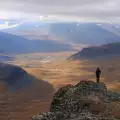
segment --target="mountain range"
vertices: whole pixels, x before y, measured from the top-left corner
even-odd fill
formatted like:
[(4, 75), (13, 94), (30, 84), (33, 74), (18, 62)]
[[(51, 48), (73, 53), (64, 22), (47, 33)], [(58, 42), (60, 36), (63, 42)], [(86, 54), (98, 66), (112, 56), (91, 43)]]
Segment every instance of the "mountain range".
[(107, 23), (83, 23), (77, 22), (65, 23), (53, 23), (35, 22), (36, 21), (30, 22), (31, 21), (21, 22), (19, 20), (19, 24), (15, 21), (7, 21), (6, 25), (10, 26), (13, 25), (17, 27), (2, 29), (0, 33), (0, 43), (1, 41), (0, 49), (0, 53), (7, 53), (18, 54), (25, 53), (44, 52), (56, 52), (71, 51), (75, 51), (79, 49), (81, 49), (88, 46), (97, 46), (110, 43), (116, 42), (120, 42), (120, 26), (119, 24)]
[[(58, 23), (51, 25), (50, 30), (51, 34), (53, 34), (68, 42), (70, 42), (74, 44), (78, 44), (93, 45), (100, 45), (112, 42), (115, 42), (120, 41), (120, 36), (114, 32), (116, 29), (120, 29), (119, 28), (113, 29), (114, 27), (111, 28), (112, 30), (110, 32), (110, 26), (109, 24), (104, 24), (106, 25), (102, 24), (92, 23), (65, 23), (57, 24)], [(108, 25), (109, 25), (109, 27), (107, 26)], [(102, 27), (105, 26), (107, 27)]]
[(68, 44), (62, 43), (57, 41), (49, 40), (30, 40), (21, 36), (15, 35), (8, 33), (0, 32), (0, 53), (15, 54), (29, 53), (40, 52), (54, 52), (65, 51), (69, 51), (73, 50), (72, 46), (71, 46)]
[[(66, 22), (52, 23), (33, 21), (32, 22), (28, 21), (29, 22), (25, 21), (27, 22), (23, 22), (17, 26), (12, 28), (4, 29), (2, 31), (25, 37), (33, 40), (35, 39), (40, 40), (44, 39), (49, 40), (61, 41), (64, 43), (73, 45), (77, 44), (92, 45), (99, 45), (106, 44), (112, 42), (119, 42), (120, 40), (120, 26), (119, 24), (111, 23), (92, 23), (74, 22)], [(18, 22), (16, 21), (15, 23), (10, 21), (9, 22), (10, 25), (14, 23), (14, 24)], [(19, 21), (18, 23), (20, 23)]]

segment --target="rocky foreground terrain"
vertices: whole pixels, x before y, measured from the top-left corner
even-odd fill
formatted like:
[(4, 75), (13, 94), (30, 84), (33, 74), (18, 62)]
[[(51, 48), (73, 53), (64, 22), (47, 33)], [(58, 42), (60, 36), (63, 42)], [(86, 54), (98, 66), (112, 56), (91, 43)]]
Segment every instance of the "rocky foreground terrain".
[(51, 112), (43, 113), (38, 114), (40, 115), (34, 116), (33, 115), (32, 120), (113, 120), (117, 118), (117, 116), (115, 116), (115, 109), (120, 106), (116, 106), (119, 104), (114, 104), (120, 101), (120, 94), (108, 90), (105, 84), (101, 82), (99, 83), (98, 83), (91, 81), (80, 81), (77, 85), (73, 86), (74, 85), (68, 85), (59, 89), (54, 95), (53, 97), (53, 101), (52, 102), (49, 111)]

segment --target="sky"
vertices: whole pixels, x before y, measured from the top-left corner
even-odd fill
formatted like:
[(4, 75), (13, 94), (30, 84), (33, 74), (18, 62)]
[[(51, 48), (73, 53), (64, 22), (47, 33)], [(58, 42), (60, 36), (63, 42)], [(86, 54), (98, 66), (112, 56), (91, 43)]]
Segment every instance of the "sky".
[(33, 20), (34, 19), (39, 20), (43, 20), (43, 21), (47, 20), (66, 21), (95, 21), (106, 22), (110, 21), (115, 22), (119, 22), (120, 20), (120, 0), (1, 0), (0, 3), (0, 19), (22, 20), (29, 19)]

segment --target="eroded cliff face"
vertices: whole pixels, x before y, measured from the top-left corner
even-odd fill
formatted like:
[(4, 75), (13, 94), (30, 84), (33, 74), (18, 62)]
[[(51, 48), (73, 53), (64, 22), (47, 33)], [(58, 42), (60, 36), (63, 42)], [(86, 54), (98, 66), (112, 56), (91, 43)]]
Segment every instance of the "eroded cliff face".
[(110, 107), (113, 102), (120, 101), (120, 94), (109, 91), (107, 89), (106, 85), (103, 83), (102, 82), (98, 83), (91, 81), (80, 81), (77, 85), (73, 86), (74, 85), (68, 85), (61, 88), (54, 94), (52, 103), (51, 104), (50, 108), (50, 112), (46, 113), (41, 113), (37, 116), (32, 117), (32, 120), (51, 120), (76, 119), (74, 120), (80, 119), (93, 118), (98, 119), (103, 118), (112, 119), (114, 118), (112, 109), (114, 108)]

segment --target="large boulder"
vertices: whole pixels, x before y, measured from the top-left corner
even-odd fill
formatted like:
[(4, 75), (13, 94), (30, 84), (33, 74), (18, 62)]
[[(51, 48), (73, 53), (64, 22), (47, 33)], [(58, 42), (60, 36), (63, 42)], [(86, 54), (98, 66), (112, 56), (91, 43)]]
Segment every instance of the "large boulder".
[[(103, 83), (102, 82), (98, 83), (92, 81), (88, 81), (84, 80), (85, 81), (80, 81), (79, 83), (74, 86), (72, 85), (68, 85), (61, 88), (54, 94), (52, 103), (51, 104), (50, 108), (50, 112), (54, 113), (58, 112), (57, 113), (61, 112), (60, 113), (64, 114), (63, 120), (64, 119), (72, 119), (73, 115), (74, 116), (80, 119), (82, 115), (82, 113), (85, 113), (87, 116), (87, 113), (90, 113), (90, 115), (96, 115), (97, 117), (101, 115), (100, 114), (105, 117), (107, 116), (110, 110), (109, 111), (108, 106), (111, 102), (116, 101), (120, 101), (120, 94), (109, 91), (107, 89), (106, 85)], [(35, 116), (33, 120), (43, 120), (43, 118), (36, 119)]]

